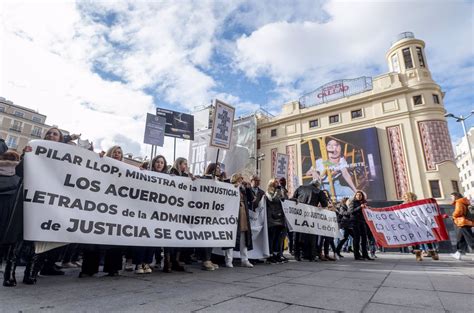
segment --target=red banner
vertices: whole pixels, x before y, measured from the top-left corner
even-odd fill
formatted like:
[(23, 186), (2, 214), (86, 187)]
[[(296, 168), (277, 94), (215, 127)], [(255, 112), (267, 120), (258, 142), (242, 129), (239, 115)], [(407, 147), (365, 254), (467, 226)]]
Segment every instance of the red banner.
[(408, 203), (384, 208), (370, 208), (362, 210), (366, 221), (379, 246), (390, 248), (410, 246), (425, 243), (440, 241), (449, 240), (448, 234), (436, 200), (432, 199), (424, 199)]

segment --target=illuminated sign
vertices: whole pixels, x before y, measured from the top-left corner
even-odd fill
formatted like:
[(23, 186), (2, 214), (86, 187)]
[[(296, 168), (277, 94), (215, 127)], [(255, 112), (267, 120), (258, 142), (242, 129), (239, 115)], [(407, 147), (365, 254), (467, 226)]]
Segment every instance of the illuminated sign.
[(302, 96), (299, 101), (301, 108), (309, 107), (325, 103), (346, 97), (372, 90), (372, 78), (363, 76), (355, 79), (346, 79), (334, 81), (324, 85), (313, 91)]

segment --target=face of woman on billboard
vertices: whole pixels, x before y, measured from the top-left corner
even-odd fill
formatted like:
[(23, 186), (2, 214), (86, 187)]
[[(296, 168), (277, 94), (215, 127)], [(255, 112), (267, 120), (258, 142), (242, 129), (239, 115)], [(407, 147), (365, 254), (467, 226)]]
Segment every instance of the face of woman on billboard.
[(336, 158), (340, 157), (341, 153), (341, 147), (340, 143), (335, 140), (331, 140), (327, 143), (327, 147), (326, 148), (330, 158)]

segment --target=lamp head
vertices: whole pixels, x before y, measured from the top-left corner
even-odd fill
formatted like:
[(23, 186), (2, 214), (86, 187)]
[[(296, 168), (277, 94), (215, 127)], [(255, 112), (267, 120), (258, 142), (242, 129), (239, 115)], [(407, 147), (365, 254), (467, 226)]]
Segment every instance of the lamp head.
[(444, 117), (453, 117), (455, 116), (451, 113), (448, 113), (444, 114)]

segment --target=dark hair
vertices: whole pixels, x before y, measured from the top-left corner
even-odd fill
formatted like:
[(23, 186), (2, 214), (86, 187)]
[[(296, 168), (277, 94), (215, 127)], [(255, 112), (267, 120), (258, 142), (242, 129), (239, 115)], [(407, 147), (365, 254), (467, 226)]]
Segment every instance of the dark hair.
[(464, 197), (461, 193), (457, 192), (453, 192), (450, 194), (456, 198), (456, 199), (460, 199)]
[(9, 150), (7, 151), (1, 155), (0, 156), (0, 160), (18, 161), (20, 160), (20, 156), (16, 151), (12, 150)]
[(286, 186), (287, 181), (284, 177), (280, 177), (282, 178), (279, 178), (279, 182), (281, 186), (282, 185)]
[(162, 155), (158, 155), (154, 157), (151, 164), (151, 171), (155, 171), (155, 163), (159, 160), (157, 159), (162, 158), (164, 161), (164, 166), (161, 172), (166, 173), (167, 171), (167, 163), (166, 158)]
[(353, 198), (355, 200), (356, 200), (356, 196), (359, 192), (362, 196), (362, 200), (359, 201), (366, 202), (366, 197), (364, 192), (360, 190), (357, 190), (354, 195)]
[(209, 163), (207, 167), (206, 166), (205, 175), (213, 175), (218, 165), (220, 168), (220, 164), (213, 163)]

